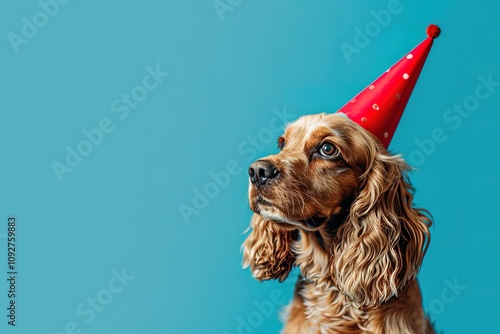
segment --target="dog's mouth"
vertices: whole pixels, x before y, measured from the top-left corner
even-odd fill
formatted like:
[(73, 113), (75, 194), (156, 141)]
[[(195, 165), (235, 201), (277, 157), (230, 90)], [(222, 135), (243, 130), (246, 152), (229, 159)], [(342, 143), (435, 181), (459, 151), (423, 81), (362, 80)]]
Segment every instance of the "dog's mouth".
[(273, 206), (273, 205), (272, 201), (266, 198), (260, 194), (259, 194), (255, 202), (256, 202), (256, 207), (263, 206)]
[(256, 200), (252, 210), (267, 219), (271, 220), (275, 222), (289, 225), (293, 225), (308, 230), (315, 230), (317, 229), (328, 221), (328, 217), (321, 215), (313, 215), (309, 217), (301, 219), (294, 219), (287, 217), (281, 209), (277, 207), (269, 200), (261, 196), (259, 196)]

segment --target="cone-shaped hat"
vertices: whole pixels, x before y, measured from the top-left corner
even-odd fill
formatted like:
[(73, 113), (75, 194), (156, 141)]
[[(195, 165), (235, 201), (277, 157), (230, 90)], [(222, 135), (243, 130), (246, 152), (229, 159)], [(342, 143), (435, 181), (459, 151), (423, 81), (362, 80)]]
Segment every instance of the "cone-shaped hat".
[(393, 66), (336, 112), (342, 113), (375, 135), (380, 141), (384, 147), (388, 147), (423, 67), (432, 45), (434, 39), (438, 37), (440, 33), (440, 28), (435, 25), (430, 25), (427, 29), (427, 33), (428, 37)]

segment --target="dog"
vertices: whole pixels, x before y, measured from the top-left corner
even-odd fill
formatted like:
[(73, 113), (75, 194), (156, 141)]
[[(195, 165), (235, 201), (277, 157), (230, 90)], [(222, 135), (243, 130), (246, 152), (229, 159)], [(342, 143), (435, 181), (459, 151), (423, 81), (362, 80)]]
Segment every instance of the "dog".
[(261, 281), (273, 279), (285, 280), (294, 266), (301, 270), (295, 286), (294, 296), (285, 313), (284, 334), (346, 333), (355, 334), (371, 334), (434, 333), (433, 327), (423, 310), (420, 288), (416, 277), (430, 242), (431, 215), (427, 210), (414, 207), (412, 203), (414, 190), (408, 178), (411, 169), (399, 155), (391, 155), (374, 135), (341, 114), (322, 114), (302, 116), (289, 126), (278, 140), (279, 153), (255, 161), (249, 168), (249, 204), (253, 214), (248, 235), (242, 246), (244, 268), (249, 267), (254, 277)]

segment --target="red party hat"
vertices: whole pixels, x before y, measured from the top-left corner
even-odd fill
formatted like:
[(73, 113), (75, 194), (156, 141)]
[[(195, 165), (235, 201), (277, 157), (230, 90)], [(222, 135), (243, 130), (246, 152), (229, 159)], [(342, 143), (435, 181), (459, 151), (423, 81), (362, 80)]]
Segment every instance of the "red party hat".
[(413, 90), (435, 38), (439, 37), (440, 29), (437, 25), (428, 25), (427, 32), (428, 37), (393, 66), (357, 95), (349, 102), (336, 112), (342, 113), (369, 131), (377, 137), (385, 148), (388, 147)]

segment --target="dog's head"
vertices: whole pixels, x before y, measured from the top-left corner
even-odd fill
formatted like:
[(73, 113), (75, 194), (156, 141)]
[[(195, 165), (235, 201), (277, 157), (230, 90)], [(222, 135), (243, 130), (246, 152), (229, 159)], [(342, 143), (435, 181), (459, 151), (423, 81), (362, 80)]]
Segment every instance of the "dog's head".
[(299, 230), (311, 237), (322, 239), (308, 244), (312, 249), (310, 253), (321, 252), (327, 260), (303, 268), (315, 268), (316, 272), (308, 274), (315, 277), (328, 275), (342, 292), (356, 302), (369, 306), (379, 305), (399, 292), (417, 273), (428, 245), (430, 220), (424, 210), (412, 208), (413, 190), (407, 178), (408, 165), (398, 156), (390, 155), (373, 135), (346, 117), (338, 114), (320, 114), (302, 117), (287, 127), (285, 133), (278, 139), (279, 153), (259, 159), (251, 165), (248, 172), (250, 177), (249, 196), (250, 207), (256, 214), (283, 231)]
[(340, 212), (359, 192), (363, 174), (370, 168), (371, 158), (380, 149), (371, 135), (356, 124), (345, 117), (333, 114), (320, 114), (302, 117), (288, 127), (283, 135), (278, 138), (279, 153), (258, 160), (249, 167), (250, 182), (249, 195), (251, 209), (264, 217), (276, 222), (294, 225), (307, 230), (317, 229), (331, 217)]

